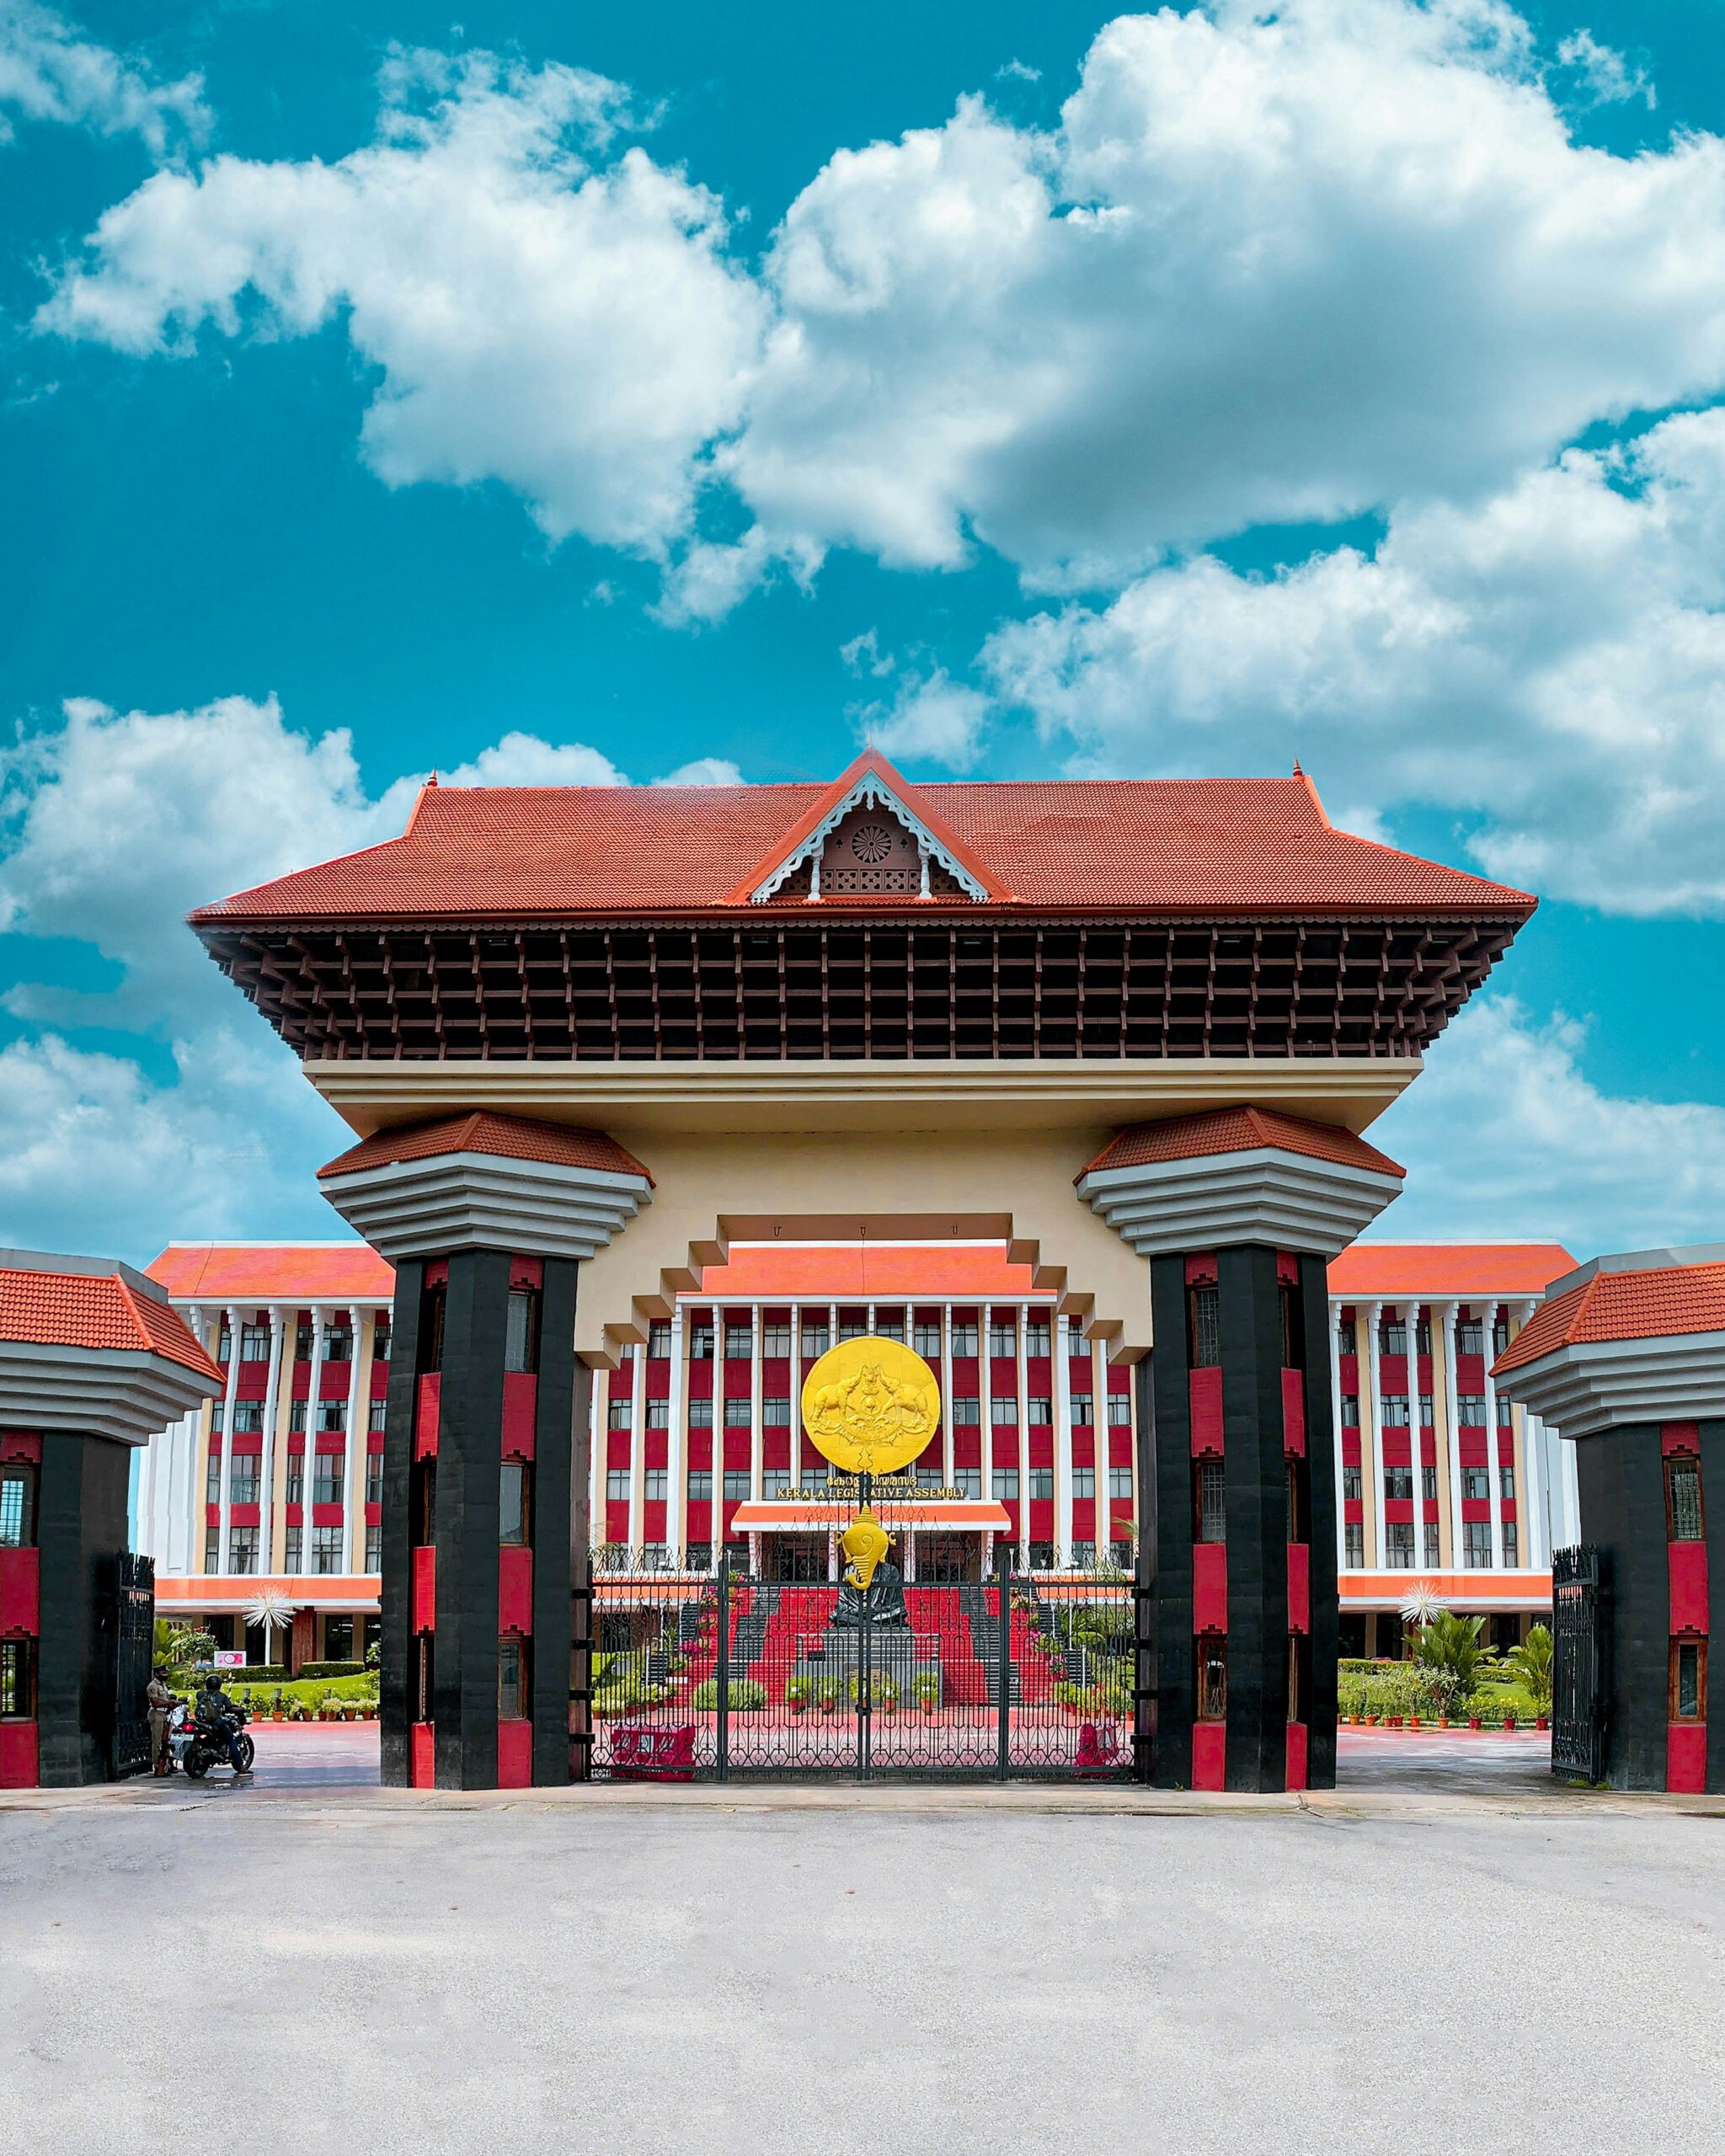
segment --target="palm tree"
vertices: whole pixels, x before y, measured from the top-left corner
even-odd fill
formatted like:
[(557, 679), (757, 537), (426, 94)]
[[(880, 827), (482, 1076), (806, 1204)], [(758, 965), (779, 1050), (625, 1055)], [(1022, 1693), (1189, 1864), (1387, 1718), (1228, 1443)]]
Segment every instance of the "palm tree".
[(1484, 1620), (1479, 1616), (1467, 1618), (1444, 1610), (1422, 1628), (1414, 1642), (1414, 1657), (1421, 1683), (1439, 1715), (1447, 1715), (1471, 1692), (1483, 1656), (1479, 1642)]
[(1510, 1650), (1505, 1658), (1531, 1698), (1536, 1714), (1548, 1714), (1551, 1705), (1554, 1688), (1554, 1644), (1552, 1633), (1542, 1624), (1531, 1626), (1526, 1641)]

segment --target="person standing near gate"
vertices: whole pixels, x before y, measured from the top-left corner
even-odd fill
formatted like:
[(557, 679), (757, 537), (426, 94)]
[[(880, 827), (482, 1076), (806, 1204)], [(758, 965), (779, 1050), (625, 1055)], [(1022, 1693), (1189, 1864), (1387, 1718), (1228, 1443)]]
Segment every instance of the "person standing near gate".
[(153, 1772), (158, 1776), (165, 1775), (168, 1770), (167, 1729), (168, 1716), (174, 1698), (167, 1683), (165, 1665), (156, 1665), (146, 1693)]

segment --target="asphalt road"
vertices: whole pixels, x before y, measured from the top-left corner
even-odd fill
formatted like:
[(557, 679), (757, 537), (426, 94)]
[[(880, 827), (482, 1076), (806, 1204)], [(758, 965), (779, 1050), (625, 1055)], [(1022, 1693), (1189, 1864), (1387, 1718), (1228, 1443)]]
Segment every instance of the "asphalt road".
[(1418, 1819), (1293, 1813), (1142, 1817), (904, 1807), (841, 1811), (382, 1806), (377, 1791), (0, 1812), (0, 2143), (10, 2156), (170, 2150), (465, 2152), (1393, 2152), (1395, 2156), (1717, 2153), (1725, 2144), (1725, 1822), (1684, 1817), (1443, 1812)]

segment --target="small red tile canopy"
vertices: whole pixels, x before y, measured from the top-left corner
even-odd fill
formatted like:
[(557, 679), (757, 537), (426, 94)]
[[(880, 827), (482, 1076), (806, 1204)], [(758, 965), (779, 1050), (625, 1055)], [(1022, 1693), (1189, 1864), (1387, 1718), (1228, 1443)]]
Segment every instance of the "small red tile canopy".
[(172, 1308), (133, 1286), (121, 1273), (81, 1273), (55, 1270), (52, 1257), (44, 1257), (40, 1267), (0, 1268), (0, 1342), (98, 1352), (115, 1351), (156, 1355), (221, 1385), (223, 1374)]
[(537, 1119), (487, 1112), (473, 1112), (378, 1131), (317, 1171), (320, 1179), (333, 1178), (387, 1165), (470, 1153), (644, 1177), (651, 1184), (650, 1171), (605, 1133), (542, 1122)]
[(1725, 1260), (1620, 1272), (1598, 1270), (1570, 1288), (1554, 1283), (1560, 1291), (1539, 1307), (1493, 1365), (1493, 1378), (1509, 1375), (1567, 1347), (1725, 1331)]
[(1406, 1170), (1365, 1140), (1343, 1129), (1258, 1107), (1238, 1106), (1136, 1124), (1121, 1132), (1074, 1179), (1114, 1169), (1262, 1150), (1274, 1150), (1403, 1179)]

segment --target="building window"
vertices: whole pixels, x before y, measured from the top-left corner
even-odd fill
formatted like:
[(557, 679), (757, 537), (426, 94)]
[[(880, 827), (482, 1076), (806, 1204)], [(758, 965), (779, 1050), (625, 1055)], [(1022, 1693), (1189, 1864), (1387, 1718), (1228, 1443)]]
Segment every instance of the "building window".
[(687, 1494), (690, 1505), (710, 1504), (713, 1493), (713, 1478), (711, 1470), (707, 1469), (690, 1470), (687, 1478)]
[(745, 1396), (728, 1398), (724, 1402), (724, 1422), (726, 1428), (751, 1428), (752, 1412), (750, 1400)]
[(1220, 1460), (1204, 1457), (1194, 1464), (1194, 1476), (1195, 1495), (1194, 1540), (1203, 1544), (1220, 1544), (1226, 1541), (1226, 1507), (1224, 1465)]
[(1517, 1522), (1505, 1520), (1501, 1523), (1503, 1561), (1505, 1566), (1513, 1567), (1519, 1563)]
[(212, 1450), (208, 1455), (206, 1464), (206, 1503), (213, 1505), (219, 1502), (221, 1495), (222, 1456), (219, 1452)]
[(788, 1359), (791, 1353), (791, 1328), (788, 1321), (774, 1321), (762, 1325), (761, 1350), (764, 1359)]
[(1433, 1396), (1421, 1394), (1418, 1397), (1418, 1412), (1420, 1427), (1429, 1428), (1434, 1426), (1434, 1404)]
[(1108, 1470), (1108, 1494), (1112, 1499), (1130, 1499), (1133, 1494), (1133, 1476), (1130, 1465), (1112, 1465)]
[(373, 1433), (383, 1433), (386, 1428), (387, 1401), (380, 1398), (372, 1400), (368, 1405), (367, 1429)]
[(372, 1354), (374, 1361), (385, 1364), (390, 1360), (391, 1347), (391, 1322), (387, 1313), (379, 1314), (374, 1322)]
[(419, 1320), (419, 1368), (424, 1372), (441, 1371), (446, 1307), (446, 1284), (440, 1281), (428, 1287), (423, 1294)]
[(938, 1357), (942, 1349), (942, 1329), (938, 1321), (919, 1320), (914, 1324), (912, 1344), (916, 1353), (931, 1360)]
[(954, 1358), (975, 1358), (978, 1356), (979, 1334), (977, 1324), (971, 1321), (954, 1321), (951, 1327), (951, 1352)]
[(813, 1359), (825, 1353), (830, 1343), (830, 1327), (825, 1317), (812, 1318), (805, 1316), (803, 1320), (800, 1331), (801, 1353), (805, 1359)]
[(220, 1555), (220, 1532), (218, 1527), (206, 1527), (205, 1549), (204, 1570), (206, 1574), (214, 1574), (218, 1571)]
[(606, 1497), (609, 1502), (627, 1502), (631, 1493), (631, 1471), (626, 1467), (608, 1469), (606, 1476)]
[(314, 1527), (312, 1531), (312, 1572), (318, 1575), (333, 1575), (341, 1572), (343, 1535), (341, 1527)]
[(234, 1505), (254, 1505), (259, 1502), (260, 1461), (257, 1454), (235, 1456), (232, 1465), (229, 1493), (230, 1502)]
[(308, 1403), (303, 1400), (295, 1400), (291, 1403), (289, 1428), (291, 1433), (303, 1433), (307, 1428), (307, 1409)]
[(646, 1428), (649, 1430), (667, 1429), (670, 1426), (670, 1402), (668, 1398), (653, 1398), (646, 1401)]
[(231, 1331), (227, 1322), (225, 1318), (222, 1322), (218, 1335), (216, 1351), (216, 1359), (222, 1365), (227, 1365), (231, 1362), (232, 1344)]
[(746, 1500), (750, 1497), (751, 1484), (750, 1471), (746, 1468), (725, 1468), (723, 1477), (723, 1496), (727, 1500)]
[(528, 1717), (530, 1696), (527, 1678), (527, 1656), (526, 1644), (519, 1636), (511, 1636), (499, 1639), (498, 1652), (499, 1678), (497, 1713), (499, 1721), (524, 1719)]
[(1052, 1402), (1048, 1397), (1031, 1396), (1028, 1401), (1029, 1425), (1044, 1426), (1050, 1425), (1052, 1421)]
[(649, 1501), (661, 1502), (666, 1499), (668, 1493), (668, 1470), (664, 1467), (648, 1467), (644, 1472), (644, 1498)]
[(1095, 1494), (1095, 1469), (1092, 1466), (1075, 1466), (1071, 1471), (1072, 1494), (1075, 1500), (1093, 1501)]
[(1418, 1354), (1429, 1357), (1432, 1351), (1431, 1329), (1429, 1317), (1423, 1315), (1418, 1319), (1416, 1329), (1416, 1344)]
[(951, 1401), (953, 1423), (955, 1427), (980, 1426), (980, 1400), (974, 1396), (958, 1396)]
[(232, 1527), (230, 1531), (228, 1572), (232, 1575), (254, 1576), (258, 1572), (259, 1530), (256, 1527)]
[(381, 1573), (382, 1528), (380, 1524), (371, 1524), (366, 1527), (365, 1537), (365, 1566), (368, 1573)]
[(1340, 1419), (1343, 1427), (1358, 1429), (1360, 1422), (1359, 1397), (1356, 1394), (1343, 1393), (1340, 1398)]
[(1363, 1523), (1359, 1522), (1344, 1523), (1344, 1566), (1354, 1568), (1362, 1568), (1365, 1563)]
[(1460, 1320), (1456, 1332), (1456, 1350), (1459, 1354), (1480, 1355), (1483, 1353), (1483, 1331), (1482, 1321), (1477, 1318)]
[(955, 1468), (953, 1478), (953, 1486), (964, 1499), (980, 1500), (982, 1494), (980, 1470), (977, 1466)]
[(499, 1465), (499, 1545), (526, 1547), (531, 1545), (531, 1467), (527, 1462), (505, 1459)]
[(1360, 1501), (1363, 1496), (1362, 1471), (1359, 1464), (1344, 1464), (1343, 1469), (1342, 1495), (1344, 1500)]
[(1089, 1427), (1093, 1425), (1093, 1395), (1089, 1391), (1073, 1393), (1071, 1396), (1071, 1421), (1074, 1427)]
[(1459, 1423), (1466, 1427), (1483, 1427), (1487, 1424), (1486, 1401), (1484, 1395), (1459, 1395), (1457, 1402)]
[(301, 1451), (289, 1454), (285, 1488), (286, 1502), (292, 1506), (303, 1502), (304, 1454)]
[(1048, 1358), (1051, 1353), (1051, 1329), (1047, 1322), (1032, 1319), (1026, 1321), (1025, 1341), (1027, 1356), (1033, 1358)]
[(612, 1431), (628, 1431), (633, 1426), (633, 1401), (625, 1397), (609, 1400), (607, 1412), (607, 1427)]
[(1423, 1497), (1428, 1503), (1435, 1503), (1438, 1495), (1437, 1470), (1434, 1465), (1422, 1466), (1421, 1472), (1422, 1492)]
[(312, 1359), (314, 1337), (313, 1326), (308, 1320), (301, 1319), (296, 1324), (294, 1358), (296, 1362), (307, 1363)]
[(0, 1640), (0, 1719), (34, 1719), (35, 1710), (35, 1702), (33, 1641), (27, 1639)]
[(1073, 1565), (1076, 1569), (1087, 1570), (1092, 1568), (1095, 1563), (1095, 1545), (1092, 1540), (1075, 1540), (1072, 1545)]
[(325, 1333), (324, 1359), (330, 1363), (350, 1363), (353, 1360), (354, 1335), (349, 1325), (332, 1326)]
[(877, 1310), (873, 1330), (876, 1336), (902, 1342), (905, 1337), (905, 1321), (903, 1310)]
[(1226, 1715), (1226, 1650), (1225, 1639), (1205, 1634), (1197, 1641), (1196, 1718), (1201, 1721), (1225, 1721)]
[(688, 1405), (688, 1422), (691, 1429), (709, 1429), (713, 1426), (713, 1402), (710, 1397), (702, 1397), (691, 1400)]
[(782, 1498), (788, 1495), (793, 1486), (791, 1470), (787, 1468), (771, 1468), (763, 1470), (763, 1495), (768, 1498)]
[(771, 1398), (762, 1400), (762, 1420), (764, 1428), (788, 1428), (791, 1421), (791, 1403), (788, 1398)]
[(1399, 1318), (1386, 1318), (1381, 1321), (1380, 1328), (1380, 1353), (1385, 1355), (1404, 1356), (1407, 1351), (1407, 1324)]
[(1488, 1568), (1492, 1566), (1492, 1538), (1489, 1521), (1468, 1521), (1464, 1523), (1464, 1558), (1466, 1567), (1477, 1569)]
[(667, 1321), (654, 1321), (649, 1324), (648, 1349), (649, 1359), (668, 1359), (671, 1353), (672, 1326)]
[(36, 1470), (33, 1464), (9, 1464), (0, 1469), (0, 1548), (12, 1549), (33, 1546), (35, 1540)]
[(1410, 1465), (1393, 1466), (1386, 1464), (1384, 1470), (1384, 1494), (1386, 1501), (1404, 1502), (1413, 1498), (1413, 1471)]
[(1381, 1423), (1386, 1428), (1408, 1427), (1408, 1396), (1387, 1395), (1383, 1396), (1381, 1402)]
[(262, 1433), (264, 1416), (262, 1401), (236, 1402), (232, 1428), (235, 1433), (254, 1434)]
[(1336, 1342), (1338, 1355), (1353, 1355), (1356, 1351), (1354, 1319), (1338, 1313), (1336, 1322)]
[(1109, 1392), (1108, 1401), (1108, 1422), (1111, 1427), (1124, 1427), (1130, 1425), (1131, 1419), (1131, 1403), (1130, 1393), (1123, 1390)]
[(268, 1324), (243, 1323), (241, 1331), (240, 1359), (243, 1362), (267, 1361), (270, 1353), (270, 1329)]
[(1486, 1502), (1489, 1497), (1489, 1471), (1482, 1467), (1469, 1467), (1462, 1470), (1462, 1493), (1465, 1500)]
[(1514, 1502), (1515, 1497), (1515, 1481), (1513, 1463), (1500, 1463), (1499, 1471), (1501, 1498), (1507, 1502)]
[(1017, 1330), (1012, 1320), (991, 1315), (989, 1326), (989, 1353), (991, 1358), (1002, 1358), (1014, 1357), (1017, 1351)]
[(1215, 1367), (1220, 1365), (1220, 1307), (1219, 1288), (1212, 1286), (1194, 1286), (1188, 1289), (1188, 1354), (1190, 1367)]
[(1669, 1718), (1674, 1721), (1701, 1720), (1703, 1716), (1706, 1687), (1706, 1650), (1701, 1641), (1692, 1640), (1681, 1640), (1672, 1642), (1669, 1657)]
[(344, 1433), (346, 1427), (346, 1407), (344, 1402), (339, 1401), (326, 1401), (319, 1403), (316, 1427), (322, 1433)]
[(727, 1360), (750, 1360), (753, 1352), (753, 1328), (751, 1324), (728, 1324), (724, 1330), (724, 1354)]
[(1513, 1427), (1514, 1409), (1512, 1401), (1505, 1396), (1500, 1393), (1495, 1395), (1496, 1408), (1496, 1422), (1500, 1428), (1509, 1429)]
[(1423, 1526), (1424, 1550), (1423, 1561), (1427, 1566), (1436, 1566), (1439, 1561), (1439, 1531), (1438, 1524), (1434, 1520), (1428, 1520)]
[(1054, 1473), (1051, 1467), (1033, 1467), (1028, 1471), (1028, 1495), (1033, 1501), (1050, 1500), (1054, 1497)]
[(507, 1372), (521, 1373), (535, 1371), (537, 1366), (539, 1319), (539, 1294), (532, 1289), (512, 1289), (508, 1294), (505, 1320), (505, 1368)]
[(713, 1359), (714, 1341), (713, 1329), (710, 1324), (698, 1324), (692, 1329), (690, 1338), (690, 1353), (692, 1360), (703, 1361)]
[(1669, 1539), (1674, 1541), (1700, 1540), (1704, 1537), (1699, 1460), (1692, 1456), (1679, 1454), (1666, 1459), (1666, 1477)]
[(1505, 1352), (1509, 1343), (1509, 1321), (1507, 1316), (1500, 1313), (1495, 1316), (1493, 1329), (1493, 1345), (1494, 1356), (1500, 1355)]
[(319, 1453), (313, 1457), (313, 1505), (337, 1505), (342, 1503), (345, 1464), (344, 1454)]
[(1008, 1426), (1016, 1427), (1017, 1420), (1017, 1404), (1016, 1396), (1009, 1394), (995, 1395), (991, 1400), (991, 1422), (994, 1427)]
[(1386, 1529), (1387, 1566), (1393, 1569), (1412, 1569), (1414, 1556), (1414, 1535), (1412, 1523), (1388, 1523)]
[(296, 1575), (302, 1571), (302, 1530), (298, 1525), (289, 1525), (285, 1531), (284, 1561), (286, 1572)]
[(1017, 1499), (1019, 1491), (1019, 1478), (1017, 1468), (997, 1467), (993, 1470), (992, 1483), (992, 1494), (996, 1500)]

